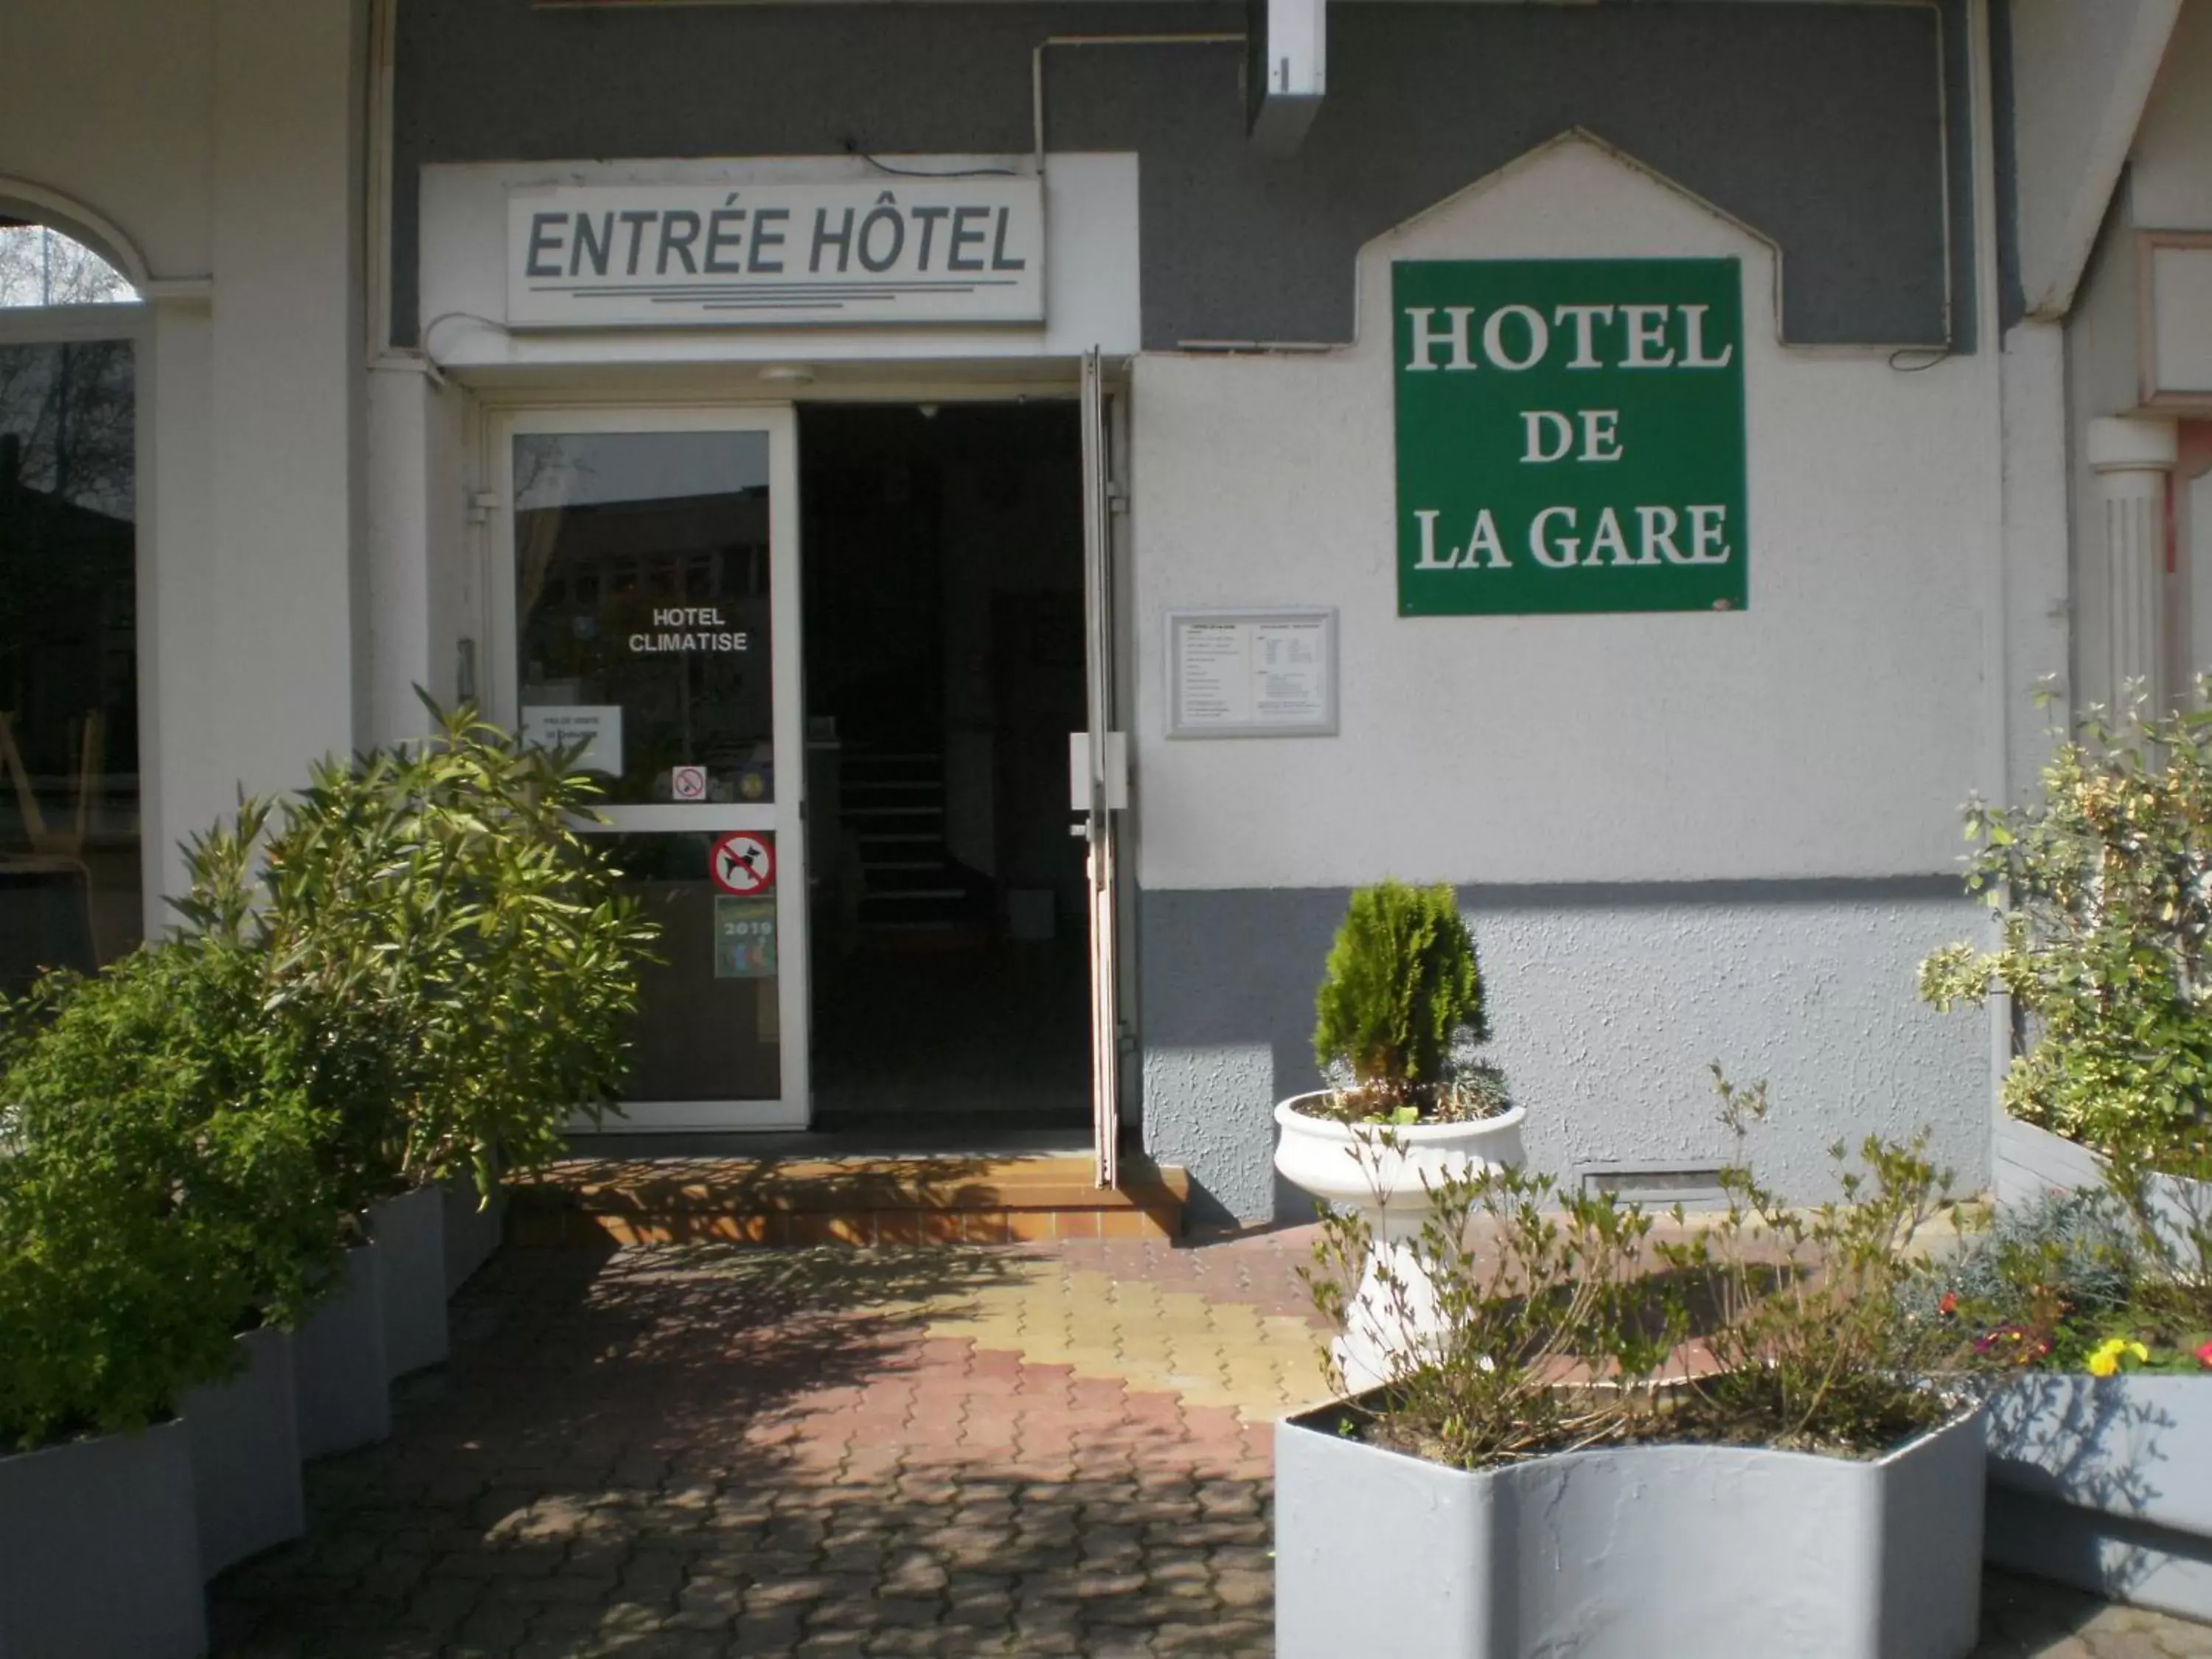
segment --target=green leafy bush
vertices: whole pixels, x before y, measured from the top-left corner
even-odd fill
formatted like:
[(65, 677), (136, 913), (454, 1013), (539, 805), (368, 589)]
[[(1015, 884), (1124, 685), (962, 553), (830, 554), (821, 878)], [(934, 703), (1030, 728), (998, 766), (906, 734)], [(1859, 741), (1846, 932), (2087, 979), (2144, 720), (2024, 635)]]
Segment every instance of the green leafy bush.
[[(1373, 1335), (1390, 1362), (1383, 1386), (1341, 1407), (1342, 1431), (1459, 1468), (1481, 1468), (1595, 1444), (1657, 1440), (1763, 1444), (1844, 1455), (1877, 1455), (1953, 1413), (1959, 1398), (1933, 1383), (1951, 1346), (1912, 1319), (1906, 1296), (1921, 1269), (1920, 1231), (1945, 1199), (1948, 1178), (1925, 1161), (1923, 1143), (1866, 1142), (1856, 1165), (1835, 1148), (1842, 1198), (1807, 1211), (1790, 1205), (1753, 1179), (1740, 1140), (1765, 1113), (1765, 1089), (1734, 1090), (1716, 1072), (1724, 1122), (1740, 1136), (1738, 1158), (1723, 1175), (1726, 1212), (1696, 1222), (1674, 1210), (1665, 1237), (1649, 1212), (1613, 1194), (1573, 1192), (1544, 1176), (1496, 1168), (1431, 1183), (1419, 1237), (1376, 1253), (1370, 1224), (1356, 1211), (1326, 1210), (1305, 1280), (1318, 1310), (1335, 1326)], [(1387, 1127), (1355, 1152), (1380, 1183), (1395, 1132)]]
[(1682, 1243), (1662, 1244), (1658, 1258), (1692, 1285), (1708, 1311), (1703, 1342), (1713, 1369), (1690, 1385), (1700, 1407), (1717, 1424), (1753, 1430), (1764, 1443), (1810, 1450), (1880, 1451), (1947, 1415), (1952, 1403), (1923, 1384), (1948, 1356), (1910, 1318), (1909, 1291), (1922, 1269), (1923, 1229), (1949, 1201), (1953, 1176), (1928, 1162), (1926, 1130), (1901, 1143), (1866, 1136), (1854, 1162), (1840, 1142), (1829, 1150), (1841, 1198), (1808, 1208), (1793, 1205), (1755, 1178), (1746, 1151), (1751, 1133), (1767, 1114), (1766, 1085), (1735, 1088), (1716, 1065), (1711, 1070), (1723, 1125), (1736, 1139), (1736, 1155), (1720, 1176), (1727, 1208)]
[(1960, 943), (1930, 956), (1920, 968), (1921, 994), (1939, 1007), (1982, 1000), (1993, 985), (2008, 991), (2029, 1022), (2029, 1045), (2012, 1063), (2003, 1091), (2013, 1115), (2118, 1158), (2179, 1173), (2212, 1172), (2212, 712), (2146, 719), (2140, 700), (2115, 726), (2094, 714), (2044, 767), (2041, 800), (2009, 809), (1969, 802), (1966, 833), (1979, 844), (1969, 864), (1968, 889), (1984, 895), (2002, 923), (2002, 945), (1992, 952)]
[(636, 1006), (636, 963), (651, 932), (615, 891), (612, 869), (570, 823), (593, 793), (560, 756), (526, 748), (466, 711), (444, 716), (428, 742), (318, 766), (307, 790), (276, 808), (255, 801), (188, 848), (192, 889), (179, 906), (188, 930), (90, 976), (51, 975), (0, 1022), (0, 1445), (36, 1444), (78, 1431), (130, 1430), (167, 1411), (183, 1389), (228, 1373), (234, 1332), (257, 1320), (295, 1323), (334, 1283), (353, 1214), (398, 1187), (469, 1169), (487, 1192), (495, 1155), (520, 1166), (558, 1153), (568, 1115), (599, 1109), (623, 1074), (627, 1024)]
[[(1920, 966), (1921, 994), (1940, 1008), (1984, 1000), (1993, 987), (2008, 992), (2023, 1018), (2027, 1043), (2007, 1073), (2003, 1099), (2012, 1115), (2089, 1146), (2106, 1158), (2107, 1178), (2146, 1259), (2162, 1259), (2169, 1286), (2185, 1299), (2212, 1283), (2212, 711), (2148, 716), (2140, 695), (2112, 725), (2095, 710), (2043, 769), (2041, 799), (2008, 810), (1968, 803), (1966, 833), (1979, 843), (1969, 864), (1968, 889), (1985, 894), (2002, 926), (2001, 945), (1990, 952), (1960, 943), (1933, 954)], [(2212, 678), (2199, 680), (2198, 703), (2212, 700)]]
[[(1663, 1401), (1651, 1384), (1688, 1328), (1684, 1300), (1644, 1277), (1653, 1218), (1611, 1194), (1583, 1194), (1515, 1168), (1488, 1167), (1469, 1175), (1446, 1176), (1431, 1186), (1418, 1239), (1376, 1260), (1371, 1224), (1356, 1210), (1326, 1210), (1304, 1279), (1318, 1311), (1337, 1329), (1366, 1326), (1397, 1358), (1382, 1394), (1350, 1408), (1366, 1437), (1454, 1467), (1475, 1468), (1606, 1438), (1635, 1438), (1656, 1419)], [(1603, 1379), (1601, 1390), (1559, 1387), (1569, 1374)], [(1359, 1156), (1388, 1151), (1394, 1133), (1385, 1127)], [(1440, 1335), (1413, 1334), (1431, 1313), (1442, 1322)], [(1334, 1387), (1346, 1382), (1333, 1350), (1325, 1356)], [(1379, 1277), (1363, 1299), (1361, 1281), (1373, 1261)]]
[(1455, 1079), (1467, 1078), (1465, 1115), (1486, 1115), (1504, 1107), (1503, 1083), (1493, 1069), (1465, 1064), (1463, 1051), (1489, 1040), (1483, 985), (1474, 944), (1448, 884), (1423, 888), (1389, 881), (1355, 891), (1328, 957), (1316, 1000), (1316, 1056), (1324, 1073), (1347, 1079), (1364, 1115), (1435, 1115), (1447, 1103)]
[(259, 1317), (290, 1324), (320, 1295), (335, 1269), (340, 1220), (322, 1171), (325, 1124), (299, 1084), (297, 1058), (271, 1051), (276, 1035), (259, 1017), (261, 964), (233, 945), (195, 939), (144, 947), (93, 978), (52, 977), (15, 1011), (0, 1091), (9, 1103), (9, 1149), (0, 1158), (0, 1445), (34, 1445), (76, 1432), (130, 1431), (167, 1412), (183, 1389), (228, 1374), (234, 1332)]
[(2106, 1190), (2056, 1194), (1996, 1210), (1985, 1228), (1962, 1239), (1957, 1251), (1929, 1263), (1913, 1288), (1912, 1314), (1936, 1342), (1948, 1340), (1958, 1367), (1974, 1370), (2150, 1369), (2196, 1373), (2212, 1369), (2212, 1283), (2196, 1273), (2176, 1274), (2169, 1253), (2147, 1241), (2127, 1204)]
[(256, 802), (187, 848), (193, 890), (179, 908), (196, 928), (258, 953), (267, 966), (269, 1018), (289, 1032), (286, 1043), (319, 1053), (318, 1098), (336, 1111), (336, 1178), (356, 1208), (400, 1186), (468, 1170), (489, 1191), (495, 1158), (521, 1168), (561, 1154), (570, 1115), (599, 1114), (625, 1073), (628, 1024), (637, 1006), (637, 964), (653, 932), (616, 888), (605, 853), (574, 827), (598, 792), (562, 755), (525, 745), (466, 708), (448, 714), (433, 708), (438, 729), (421, 744), (319, 764), (306, 791), (277, 806)]

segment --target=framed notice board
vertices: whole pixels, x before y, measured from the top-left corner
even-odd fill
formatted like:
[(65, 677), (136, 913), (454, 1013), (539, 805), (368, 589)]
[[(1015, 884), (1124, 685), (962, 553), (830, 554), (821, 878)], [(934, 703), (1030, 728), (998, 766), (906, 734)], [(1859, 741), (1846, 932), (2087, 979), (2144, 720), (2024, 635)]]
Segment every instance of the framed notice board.
[(1333, 735), (1338, 731), (1336, 612), (1332, 609), (1176, 611), (1168, 613), (1168, 736), (1171, 738)]

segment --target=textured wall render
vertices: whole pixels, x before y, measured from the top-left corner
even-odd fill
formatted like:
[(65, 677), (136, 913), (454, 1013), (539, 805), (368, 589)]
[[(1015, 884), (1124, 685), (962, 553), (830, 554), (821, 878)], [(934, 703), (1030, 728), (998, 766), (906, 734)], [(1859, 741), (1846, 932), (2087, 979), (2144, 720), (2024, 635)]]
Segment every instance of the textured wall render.
[[(1962, 1191), (1988, 1180), (1986, 1024), (1971, 1012), (1942, 1016), (1918, 1005), (1913, 989), (1916, 963), (1936, 945), (1972, 935), (1984, 913), (1947, 880), (1891, 883), (1804, 883), (1462, 890), (1489, 985), (1495, 1057), (1529, 1112), (1525, 1137), (1533, 1164), (1570, 1176), (1595, 1161), (1668, 1168), (1712, 1167), (1728, 1156), (1705, 1066), (1717, 1060), (1736, 1082), (1770, 1080), (1773, 1109), (1751, 1152), (1761, 1177), (1808, 1198), (1830, 1189), (1826, 1148), (1836, 1139), (1934, 1129), (1936, 1158), (1955, 1167)], [(1140, 902), (1146, 1143), (1153, 1158), (1192, 1171), (1199, 1218), (1302, 1215), (1303, 1197), (1278, 1187), (1271, 1166), (1274, 1101), (1319, 1085), (1311, 1050), (1314, 990), (1349, 894), (1343, 889), (1146, 892)]]
[[(1577, 7), (1364, 3), (1330, 9), (1330, 93), (1299, 155), (1284, 161), (1254, 156), (1243, 139), (1239, 50), (1223, 46), (1054, 52), (1048, 65), (1052, 147), (1142, 154), (1145, 340), (1152, 348), (1196, 339), (1342, 340), (1352, 331), (1353, 253), (1374, 235), (1568, 126), (1589, 125), (1775, 237), (1790, 258), (1789, 333), (1806, 342), (1930, 342), (1945, 334), (1947, 185), (1956, 343), (1972, 348), (1973, 266), (1963, 0), (1939, 5), (1689, 4)], [(1239, 30), (1243, 8), (1200, 4), (532, 8), (526, 0), (406, 0), (400, 9), (394, 239), (395, 338), (412, 341), (417, 250), (413, 179), (422, 163), (661, 156), (1027, 152), (1030, 143), (1030, 52), (1045, 34)]]

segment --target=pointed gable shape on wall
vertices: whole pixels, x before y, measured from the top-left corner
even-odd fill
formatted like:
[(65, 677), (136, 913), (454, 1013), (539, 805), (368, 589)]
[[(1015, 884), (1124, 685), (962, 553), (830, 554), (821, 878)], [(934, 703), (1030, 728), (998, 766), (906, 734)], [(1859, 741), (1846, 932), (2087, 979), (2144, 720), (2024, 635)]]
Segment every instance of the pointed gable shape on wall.
[(1406, 259), (1741, 258), (1745, 268), (1744, 325), (1748, 337), (1782, 341), (1782, 257), (1773, 240), (1583, 128), (1565, 131), (1365, 244), (1358, 255), (1359, 336), (1363, 342), (1389, 338), (1389, 265)]

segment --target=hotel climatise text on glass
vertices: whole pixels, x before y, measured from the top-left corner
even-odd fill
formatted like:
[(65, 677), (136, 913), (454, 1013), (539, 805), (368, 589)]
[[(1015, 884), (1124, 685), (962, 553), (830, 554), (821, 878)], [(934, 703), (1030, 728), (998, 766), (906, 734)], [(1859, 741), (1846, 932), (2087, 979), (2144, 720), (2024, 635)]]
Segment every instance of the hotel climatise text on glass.
[(1400, 615), (1571, 613), (1741, 609), (1747, 599), (1745, 423), (1740, 263), (1733, 258), (1639, 260), (1404, 261), (1393, 266)]

